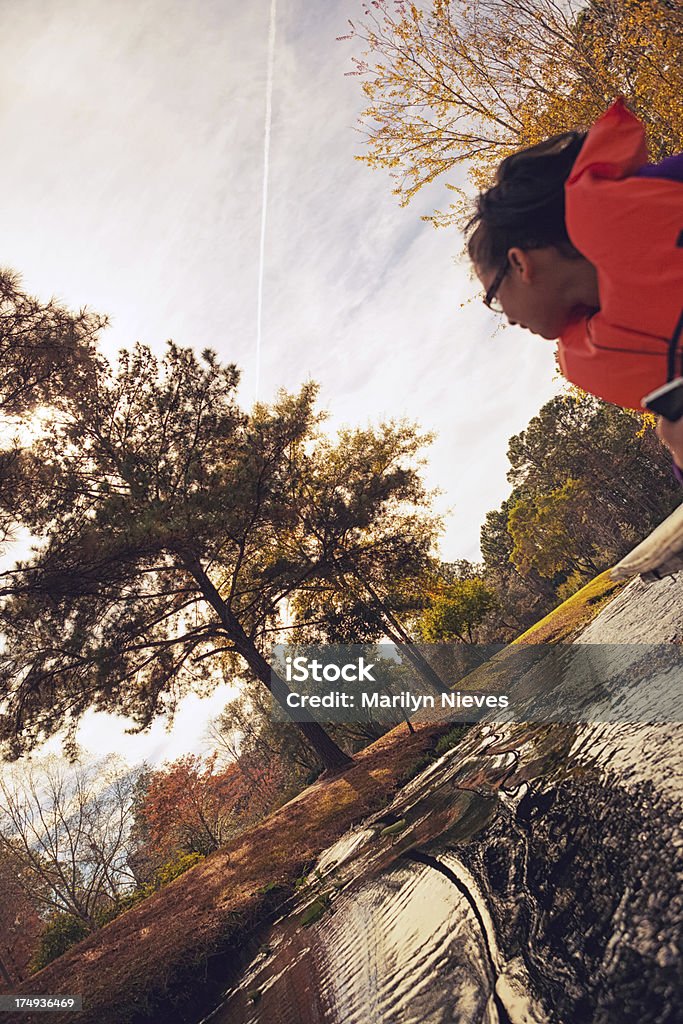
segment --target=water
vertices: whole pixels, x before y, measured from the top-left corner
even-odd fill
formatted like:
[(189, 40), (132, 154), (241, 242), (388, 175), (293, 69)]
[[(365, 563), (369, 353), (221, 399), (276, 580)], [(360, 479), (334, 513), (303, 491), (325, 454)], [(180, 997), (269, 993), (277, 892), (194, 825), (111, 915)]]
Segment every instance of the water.
[[(382, 813), (367, 820), (323, 853), (293, 909), (271, 929), (262, 951), (227, 992), (223, 1003), (209, 1019), (213, 1024), (436, 1024), (455, 1021), (476, 1024), (589, 1024), (667, 1024), (680, 1021), (683, 842), (680, 826), (683, 762), (680, 724), (602, 724), (588, 725), (481, 725), (470, 731), (464, 742), (412, 781)], [(651, 642), (672, 638), (683, 622), (683, 579), (647, 588), (638, 582), (612, 604), (581, 637), (588, 642), (613, 642), (624, 621), (637, 623), (623, 639)]]

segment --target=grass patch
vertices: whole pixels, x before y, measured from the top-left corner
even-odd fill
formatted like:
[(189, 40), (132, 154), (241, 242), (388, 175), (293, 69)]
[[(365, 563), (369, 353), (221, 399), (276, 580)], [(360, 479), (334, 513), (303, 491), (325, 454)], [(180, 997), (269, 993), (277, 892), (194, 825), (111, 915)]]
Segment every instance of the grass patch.
[(331, 902), (329, 894), (320, 894), (310, 905), (302, 915), (300, 919), (300, 924), (304, 927), (310, 927), (320, 919), (330, 907)]
[(404, 831), (407, 825), (407, 818), (403, 818), (398, 821), (383, 828), (380, 833), (380, 836), (390, 836), (399, 834)]
[(595, 578), (552, 611), (528, 630), (513, 641), (514, 644), (534, 644), (571, 642), (581, 630), (587, 626), (610, 600), (625, 586), (628, 581), (615, 582), (611, 579), (609, 569)]
[(435, 749), (436, 755), (441, 756), (459, 744), (463, 737), (470, 727), (468, 724), (457, 724), (450, 729), (445, 735), (440, 738), (436, 744)]

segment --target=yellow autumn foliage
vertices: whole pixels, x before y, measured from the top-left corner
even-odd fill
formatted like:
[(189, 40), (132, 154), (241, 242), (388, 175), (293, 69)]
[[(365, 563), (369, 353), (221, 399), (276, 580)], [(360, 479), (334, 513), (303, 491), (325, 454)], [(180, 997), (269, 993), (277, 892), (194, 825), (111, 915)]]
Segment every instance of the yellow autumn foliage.
[[(479, 188), (490, 184), (496, 165), (509, 153), (568, 129), (584, 130), (621, 94), (646, 126), (653, 160), (683, 149), (683, 18), (678, 0), (426, 0), (420, 6), (399, 0), (376, 0), (365, 7), (362, 22), (352, 23), (347, 38), (363, 44), (363, 55), (354, 57), (354, 74), (362, 78), (367, 105), (360, 119), (368, 150), (357, 157), (371, 166), (389, 169), (402, 205), (406, 205), (424, 185), (466, 163), (470, 180)], [(448, 210), (428, 217), (436, 226), (451, 223), (460, 208), (452, 203)], [(457, 193), (466, 178), (462, 170), (448, 187)]]

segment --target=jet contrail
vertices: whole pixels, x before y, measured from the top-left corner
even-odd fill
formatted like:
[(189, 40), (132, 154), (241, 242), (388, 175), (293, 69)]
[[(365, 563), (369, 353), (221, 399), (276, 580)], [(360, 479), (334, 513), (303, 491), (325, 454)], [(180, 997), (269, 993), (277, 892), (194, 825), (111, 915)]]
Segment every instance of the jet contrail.
[(254, 397), (257, 401), (260, 378), (264, 265), (268, 188), (272, 110), (273, 73), (274, 69), (277, 0), (271, 0), (269, 25), (268, 44), (264, 144), (261, 232), (260, 241), (257, 304), (257, 326), (255, 382)]

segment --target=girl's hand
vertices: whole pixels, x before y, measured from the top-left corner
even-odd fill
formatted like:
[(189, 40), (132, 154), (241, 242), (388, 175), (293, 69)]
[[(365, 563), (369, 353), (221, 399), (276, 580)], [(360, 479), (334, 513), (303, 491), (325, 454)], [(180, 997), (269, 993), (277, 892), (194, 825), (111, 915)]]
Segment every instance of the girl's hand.
[(657, 424), (656, 429), (657, 435), (666, 447), (670, 450), (675, 462), (679, 468), (683, 469), (683, 418), (675, 422), (670, 421), (660, 417)]

